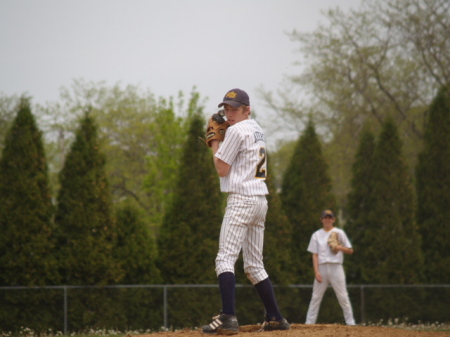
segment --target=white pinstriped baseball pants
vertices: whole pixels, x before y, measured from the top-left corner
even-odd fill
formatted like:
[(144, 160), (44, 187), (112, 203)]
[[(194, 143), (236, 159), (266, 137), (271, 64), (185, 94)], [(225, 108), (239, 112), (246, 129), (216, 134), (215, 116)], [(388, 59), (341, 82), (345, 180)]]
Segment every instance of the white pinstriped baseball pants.
[(321, 302), (324, 294), (330, 283), (336, 295), (344, 314), (344, 318), (347, 325), (355, 325), (354, 317), (346, 286), (346, 280), (344, 270), (342, 264), (332, 263), (326, 263), (324, 264), (319, 264), (319, 271), (322, 277), (322, 282), (318, 282), (316, 278), (314, 281), (313, 292), (306, 318), (306, 324), (315, 324), (317, 319)]
[(265, 196), (247, 196), (236, 194), (229, 194), (227, 201), (227, 206), (221, 228), (219, 243), (219, 250), (215, 261), (216, 265), (216, 272), (217, 276), (225, 272), (235, 272), (235, 264), (242, 248), (244, 264), (244, 270), (248, 279), (254, 285), (268, 278), (263, 262), (263, 251), (265, 219), (268, 208), (267, 201)]

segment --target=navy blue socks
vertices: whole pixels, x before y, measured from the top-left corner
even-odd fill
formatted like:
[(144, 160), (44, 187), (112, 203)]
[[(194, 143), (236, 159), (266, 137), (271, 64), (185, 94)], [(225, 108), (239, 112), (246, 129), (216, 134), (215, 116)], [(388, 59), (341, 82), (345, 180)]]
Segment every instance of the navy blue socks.
[(254, 286), (266, 310), (266, 314), (268, 319), (272, 321), (273, 320), (279, 321), (283, 318), (279, 310), (278, 305), (276, 301), (275, 296), (273, 289), (273, 286), (269, 278), (267, 278)]
[(222, 300), (222, 313), (230, 315), (235, 315), (235, 277), (234, 273), (230, 272), (224, 272), (218, 276), (219, 284)]
[[(272, 283), (268, 277), (254, 286), (265, 308), (267, 317), (270, 320), (274, 320), (278, 321), (283, 318), (280, 312), (276, 301)], [(218, 276), (220, 290), (222, 301), (222, 313), (230, 315), (235, 315), (235, 275), (231, 272), (225, 272)]]

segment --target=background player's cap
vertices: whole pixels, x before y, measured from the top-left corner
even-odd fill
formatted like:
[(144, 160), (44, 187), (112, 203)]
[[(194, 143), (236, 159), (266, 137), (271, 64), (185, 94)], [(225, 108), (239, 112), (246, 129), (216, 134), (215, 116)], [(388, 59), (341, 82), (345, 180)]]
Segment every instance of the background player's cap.
[(228, 91), (225, 95), (223, 99), (223, 102), (218, 105), (218, 107), (222, 107), (223, 105), (227, 104), (235, 108), (237, 108), (241, 106), (241, 105), (245, 105), (249, 106), (250, 105), (249, 98), (248, 94), (244, 91), (236, 88), (237, 89), (232, 89)]
[(330, 210), (324, 210), (321, 215), (321, 218), (323, 218), (327, 216), (332, 216), (330, 217), (335, 218), (334, 213)]

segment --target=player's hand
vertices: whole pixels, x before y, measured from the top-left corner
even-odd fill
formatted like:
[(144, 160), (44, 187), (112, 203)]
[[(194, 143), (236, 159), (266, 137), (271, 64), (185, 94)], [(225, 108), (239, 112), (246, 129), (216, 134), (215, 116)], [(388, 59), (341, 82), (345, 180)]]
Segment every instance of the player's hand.
[(215, 139), (210, 141), (210, 145), (213, 151), (213, 154), (215, 154), (219, 148), (220, 141)]
[(319, 271), (318, 273), (316, 273), (315, 277), (318, 282), (321, 283), (322, 281), (322, 277)]

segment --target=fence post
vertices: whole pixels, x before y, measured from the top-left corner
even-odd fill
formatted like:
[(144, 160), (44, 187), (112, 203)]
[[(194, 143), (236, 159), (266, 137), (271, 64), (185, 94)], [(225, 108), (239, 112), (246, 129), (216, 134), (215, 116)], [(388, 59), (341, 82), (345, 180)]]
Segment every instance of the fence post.
[(68, 315), (67, 290), (67, 286), (65, 286), (63, 287), (64, 293), (64, 305), (63, 309), (64, 313), (64, 335), (67, 335), (68, 329)]
[(364, 324), (365, 320), (364, 313), (364, 307), (365, 303), (364, 296), (364, 285), (362, 285), (360, 286), (361, 300), (361, 324)]
[(168, 318), (167, 309), (167, 286), (163, 286), (163, 301), (164, 299), (163, 308), (163, 313), (164, 327), (167, 331), (168, 329)]

